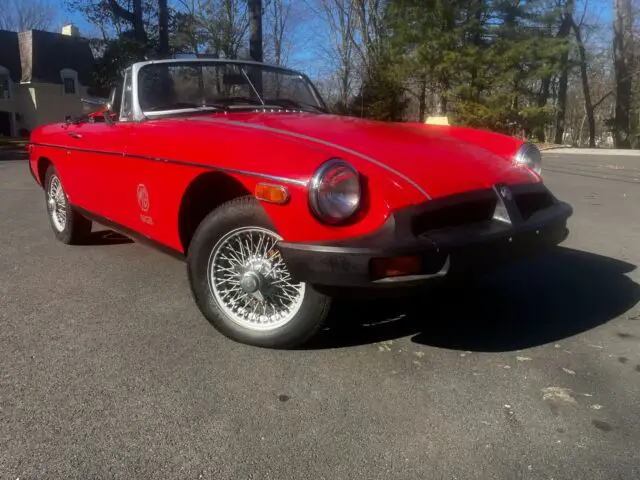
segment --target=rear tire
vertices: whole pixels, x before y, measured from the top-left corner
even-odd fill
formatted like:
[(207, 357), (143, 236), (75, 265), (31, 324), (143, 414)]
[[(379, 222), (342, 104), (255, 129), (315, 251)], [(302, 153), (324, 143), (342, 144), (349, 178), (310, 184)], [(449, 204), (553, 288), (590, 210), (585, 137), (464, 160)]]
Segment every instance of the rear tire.
[(45, 195), (48, 217), (52, 228), (57, 239), (63, 243), (72, 245), (75, 244), (80, 244), (85, 241), (91, 232), (92, 223), (78, 212), (69, 202), (61, 181), (55, 168), (51, 165), (47, 170), (45, 176)]
[(329, 312), (330, 298), (318, 292), (311, 285), (293, 282), (277, 248), (277, 242), (280, 238), (259, 203), (252, 197), (241, 197), (225, 203), (210, 213), (199, 225), (190, 244), (187, 257), (189, 280), (197, 305), (210, 323), (225, 336), (242, 343), (269, 348), (295, 348), (305, 343), (321, 329)]

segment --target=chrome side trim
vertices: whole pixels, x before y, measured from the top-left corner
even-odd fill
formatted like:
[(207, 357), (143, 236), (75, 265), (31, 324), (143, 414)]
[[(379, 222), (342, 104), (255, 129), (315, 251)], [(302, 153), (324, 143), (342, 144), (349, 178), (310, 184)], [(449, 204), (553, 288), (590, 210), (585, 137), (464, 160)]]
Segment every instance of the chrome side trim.
[(438, 272), (430, 274), (416, 275), (399, 276), (393, 277), (387, 277), (374, 281), (373, 283), (381, 284), (400, 283), (408, 283), (416, 281), (420, 281), (434, 278), (438, 278), (446, 276), (448, 274), (450, 266), (450, 258), (448, 255), (443, 266)]
[(224, 167), (218, 167), (208, 166), (209, 169), (250, 176), (262, 178), (278, 182), (291, 184), (305, 187), (309, 184), (307, 181), (292, 179), (284, 177), (261, 173), (242, 170), (235, 169)]
[(411, 185), (429, 200), (432, 199), (427, 192), (416, 183), (408, 177), (389, 166), (373, 158), (343, 146), (327, 141), (306, 135), (270, 127), (229, 120), (220, 120), (213, 118), (208, 118), (204, 117), (197, 120), (226, 125), (231, 125), (259, 130), (266, 131), (309, 141), (342, 151), (358, 157), (364, 160), (374, 164), (388, 171), (401, 178)]
[(231, 168), (215, 166), (207, 164), (192, 162), (135, 154), (129, 154), (122, 152), (96, 150), (79, 147), (73, 147), (43, 143), (33, 143), (33, 145), (81, 152), (115, 156), (164, 163), (179, 165), (188, 167), (201, 168), (213, 171), (219, 171), (249, 176), (266, 179), (278, 182), (306, 187), (309, 182), (300, 180), (262, 173)]

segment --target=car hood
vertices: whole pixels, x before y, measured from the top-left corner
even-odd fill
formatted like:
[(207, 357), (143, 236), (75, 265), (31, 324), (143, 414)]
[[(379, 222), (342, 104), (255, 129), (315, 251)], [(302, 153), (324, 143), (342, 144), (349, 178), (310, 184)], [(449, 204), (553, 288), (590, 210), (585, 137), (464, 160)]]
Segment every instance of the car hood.
[(303, 114), (258, 114), (230, 116), (228, 121), (304, 140), (335, 150), (335, 154), (357, 164), (363, 161), (373, 163), (405, 179), (434, 198), (475, 189), (488, 188), (497, 183), (515, 184), (537, 182), (537, 177), (524, 169), (513, 167), (509, 160), (475, 144), (466, 142), (449, 134), (447, 129), (432, 129), (419, 124), (388, 123), (341, 116)]

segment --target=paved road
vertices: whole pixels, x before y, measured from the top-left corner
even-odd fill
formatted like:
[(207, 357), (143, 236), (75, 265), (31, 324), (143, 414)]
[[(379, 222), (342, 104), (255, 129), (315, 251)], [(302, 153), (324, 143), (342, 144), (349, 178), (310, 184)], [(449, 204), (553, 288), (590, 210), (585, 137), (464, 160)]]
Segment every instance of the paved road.
[(93, 478), (224, 479), (425, 479), (430, 478), (623, 479), (640, 478), (640, 271), (640, 160), (631, 158), (546, 154), (546, 180), (556, 194), (574, 205), (570, 240), (550, 255), (513, 266), (462, 292), (431, 291), (418, 300), (338, 305), (331, 328), (308, 351), (266, 351), (232, 343), (215, 332), (200, 315), (190, 298), (183, 262), (114, 236), (96, 232), (92, 246), (68, 247), (54, 241), (44, 213), (43, 195), (31, 181), (25, 161), (0, 161), (0, 479)]

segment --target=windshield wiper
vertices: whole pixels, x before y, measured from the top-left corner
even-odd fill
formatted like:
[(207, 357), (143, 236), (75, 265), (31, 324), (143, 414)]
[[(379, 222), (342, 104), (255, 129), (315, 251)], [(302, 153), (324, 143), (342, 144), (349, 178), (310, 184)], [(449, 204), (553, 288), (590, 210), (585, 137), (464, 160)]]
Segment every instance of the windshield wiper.
[(251, 108), (262, 107), (263, 103), (261, 101), (250, 98), (244, 97), (229, 97), (225, 98), (218, 99), (215, 105), (219, 105), (229, 110), (231, 107), (242, 108), (242, 107)]
[(307, 112), (316, 113), (326, 113), (325, 110), (318, 106), (290, 99), (265, 99), (265, 108), (271, 108), (274, 106), (282, 108), (291, 108)]
[(204, 110), (214, 110), (227, 112), (229, 111), (229, 107), (228, 106), (221, 103), (203, 103), (201, 104), (197, 107), (196, 108)]
[(222, 104), (214, 103), (207, 103), (205, 102), (197, 104), (195, 103), (180, 102), (167, 105), (162, 105), (154, 106), (145, 110), (145, 113), (161, 114), (165, 112), (179, 113), (180, 110), (199, 111), (228, 111), (228, 107)]

